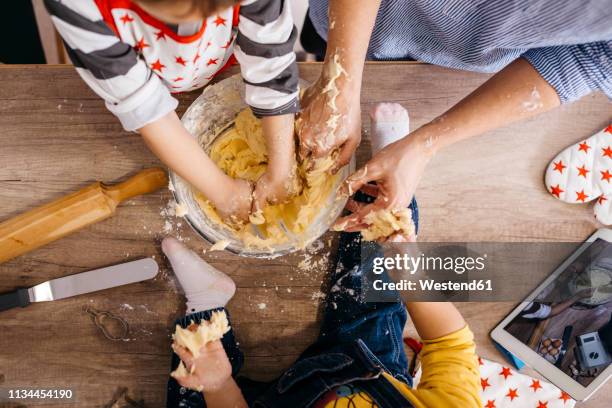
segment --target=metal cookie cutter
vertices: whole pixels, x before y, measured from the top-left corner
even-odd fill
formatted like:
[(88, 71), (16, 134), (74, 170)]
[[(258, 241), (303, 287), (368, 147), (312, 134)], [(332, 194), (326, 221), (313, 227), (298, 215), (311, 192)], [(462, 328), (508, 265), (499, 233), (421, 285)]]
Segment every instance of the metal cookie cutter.
[[(129, 332), (129, 325), (126, 320), (121, 317), (114, 314), (108, 311), (99, 311), (93, 308), (87, 306), (82, 309), (91, 316), (94, 323), (102, 332), (104, 336), (108, 339), (113, 341), (117, 341), (126, 339)], [(111, 333), (110, 333), (106, 323), (107, 319), (115, 320), (121, 324), (122, 332), (120, 336), (115, 336)]]

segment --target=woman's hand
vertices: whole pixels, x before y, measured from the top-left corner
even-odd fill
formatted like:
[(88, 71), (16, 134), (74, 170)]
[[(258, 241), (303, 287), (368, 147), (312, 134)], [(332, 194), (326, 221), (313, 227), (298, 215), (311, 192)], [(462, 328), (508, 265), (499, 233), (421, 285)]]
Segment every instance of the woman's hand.
[(181, 386), (205, 392), (215, 392), (221, 390), (232, 378), (232, 369), (231, 364), (220, 340), (205, 344), (200, 350), (200, 355), (195, 359), (189, 350), (179, 345), (172, 343), (172, 350), (178, 355), (183, 362), (187, 370), (188, 374), (181, 377), (174, 375), (173, 376)]
[[(361, 189), (365, 193), (377, 198), (372, 204), (359, 203), (351, 199), (346, 206), (353, 214), (336, 220), (335, 227), (350, 232), (359, 231), (367, 227), (364, 218), (368, 213), (382, 208), (395, 209), (405, 208), (409, 205), (426, 166), (433, 155), (433, 151), (426, 138), (416, 133), (387, 146), (379, 152), (362, 168), (357, 171), (346, 180), (341, 193), (351, 195), (356, 191)], [(367, 184), (371, 182), (376, 182), (376, 184)]]
[(327, 156), (337, 148), (339, 152), (336, 165), (331, 172), (335, 172), (349, 162), (351, 157), (361, 141), (360, 85), (349, 82), (346, 77), (346, 73), (342, 74), (334, 81), (334, 86), (338, 89), (329, 88), (331, 78), (324, 67), (324, 72), (316, 83), (306, 90), (301, 102), (303, 108), (299, 116), (297, 127), (297, 131), (300, 141), (299, 155), (303, 161), (310, 156), (317, 158)]

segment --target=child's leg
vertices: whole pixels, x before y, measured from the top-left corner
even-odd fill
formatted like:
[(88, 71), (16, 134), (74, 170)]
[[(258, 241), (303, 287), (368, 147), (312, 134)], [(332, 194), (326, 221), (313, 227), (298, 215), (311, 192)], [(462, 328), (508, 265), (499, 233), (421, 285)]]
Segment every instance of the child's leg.
[[(340, 240), (336, 265), (331, 277), (331, 288), (326, 300), (325, 312), (319, 341), (313, 348), (313, 353), (342, 342), (351, 342), (361, 338), (373, 353), (392, 374), (406, 380), (408, 379), (408, 365), (403, 346), (402, 333), (407, 317), (405, 308), (398, 293), (391, 294), (391, 302), (363, 302), (362, 280), (371, 270), (373, 266), (370, 261), (361, 259), (361, 237), (359, 233), (342, 233)], [(372, 143), (374, 154), (380, 149), (404, 136), (408, 133), (408, 113), (398, 104), (379, 104), (372, 111)], [(410, 205), (413, 215), (413, 221), (418, 232), (418, 208), (414, 198)], [(373, 198), (358, 192), (354, 198), (359, 201), (371, 202)], [(381, 279), (390, 280), (386, 274), (381, 275)]]
[[(186, 327), (193, 322), (198, 323), (203, 320), (209, 320), (213, 311), (223, 310), (227, 313), (225, 306), (235, 292), (235, 285), (231, 278), (214, 268), (174, 238), (168, 237), (162, 241), (162, 250), (169, 259), (175, 274), (187, 297), (187, 315), (177, 320), (176, 324)], [(202, 393), (185, 389), (178, 384), (174, 378), (168, 380), (167, 407), (204, 407), (205, 405)], [(237, 345), (232, 328), (221, 340), (232, 367), (232, 374), (236, 376), (243, 362), (243, 356)], [(173, 353), (172, 357), (171, 370), (176, 369), (180, 361), (179, 357)]]

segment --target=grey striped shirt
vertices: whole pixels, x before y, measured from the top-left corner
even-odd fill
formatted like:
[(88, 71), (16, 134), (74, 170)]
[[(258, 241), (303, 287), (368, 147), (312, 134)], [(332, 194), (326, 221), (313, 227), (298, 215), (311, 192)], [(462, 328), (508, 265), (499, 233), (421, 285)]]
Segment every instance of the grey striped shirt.
[[(601, 90), (612, 100), (612, 0), (383, 0), (371, 38), (367, 55), (370, 60), (391, 60), (414, 59), (447, 67), (479, 72), (496, 72), (523, 55), (555, 89), (563, 102), (573, 101), (592, 91)], [(328, 0), (309, 0), (310, 8), (309, 14), (317, 33), (327, 40), (328, 22)]]
[(117, 116), (126, 130), (136, 130), (174, 110), (179, 102), (170, 93), (193, 90), (204, 86), (223, 68), (234, 54), (239, 63), (246, 88), (246, 101), (256, 115), (261, 116), (294, 113), (299, 110), (298, 85), (298, 72), (293, 46), (297, 35), (289, 7), (284, 7), (284, 0), (242, 0), (238, 15), (234, 9), (221, 10), (199, 23), (190, 23), (172, 26), (157, 20), (146, 13), (136, 3), (124, 0), (44, 0), (53, 22), (63, 39), (70, 57), (78, 72), (93, 90), (106, 101), (107, 108)]

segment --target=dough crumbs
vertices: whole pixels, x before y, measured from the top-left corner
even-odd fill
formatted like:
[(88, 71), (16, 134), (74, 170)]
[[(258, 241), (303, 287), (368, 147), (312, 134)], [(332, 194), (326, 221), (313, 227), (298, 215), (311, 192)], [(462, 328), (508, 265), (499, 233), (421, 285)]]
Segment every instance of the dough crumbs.
[(266, 309), (267, 305), (266, 303), (260, 303), (257, 305), (259, 310), (263, 310)]
[(402, 209), (383, 209), (371, 212), (366, 215), (364, 220), (369, 226), (361, 232), (363, 238), (368, 241), (374, 241), (380, 238), (385, 238), (397, 233), (410, 237), (415, 235), (415, 227), (412, 218), (412, 211), (407, 207)]
[(252, 213), (249, 217), (250, 222), (255, 225), (261, 225), (265, 223), (266, 222), (265, 218), (261, 209), (258, 209), (256, 212)]
[(225, 250), (230, 243), (229, 240), (220, 240), (215, 243), (215, 244), (211, 246), (209, 250), (212, 251), (220, 251)]
[(186, 206), (182, 203), (176, 203), (175, 210), (175, 216), (178, 217), (183, 217), (188, 214), (188, 211)]
[[(183, 328), (179, 325), (176, 325), (175, 332), (172, 337), (173, 339), (173, 345), (178, 345), (188, 349), (195, 358), (199, 357), (201, 348), (207, 344), (214, 341), (219, 340), (230, 330), (230, 328), (226, 313), (222, 310), (213, 312), (209, 321), (203, 320), (198, 324), (192, 322), (187, 328)], [(174, 378), (186, 377), (189, 373), (182, 360), (176, 370), (172, 371), (170, 375)]]

